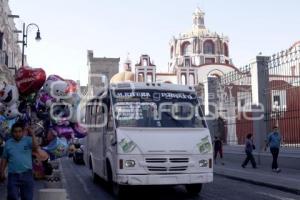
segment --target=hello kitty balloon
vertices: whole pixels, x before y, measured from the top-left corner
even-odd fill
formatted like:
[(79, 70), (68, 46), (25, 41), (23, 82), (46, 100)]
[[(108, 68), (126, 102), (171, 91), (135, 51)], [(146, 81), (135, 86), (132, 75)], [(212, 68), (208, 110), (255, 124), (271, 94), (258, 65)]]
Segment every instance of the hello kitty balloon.
[(17, 87), (13, 85), (10, 85), (5, 83), (1, 86), (2, 88), (2, 90), (0, 90), (0, 100), (4, 105), (9, 106), (15, 103), (19, 100), (19, 93)]
[(68, 95), (68, 88), (69, 86), (67, 82), (65, 81), (57, 81), (53, 83), (52, 84), (51, 91), (50, 95), (56, 99), (65, 99)]
[(49, 76), (45, 82), (43, 86), (44, 91), (48, 93), (50, 96), (51, 94), (51, 89), (54, 82), (59, 81), (63, 81), (63, 78), (59, 77), (61, 76), (55, 75), (49, 75)]
[(71, 110), (70, 115), (71, 115), (69, 120), (73, 123), (76, 123), (80, 121), (80, 105), (79, 107), (81, 99), (79, 95), (80, 94), (74, 93), (70, 95), (70, 98), (66, 99), (65, 100), (66, 103), (70, 105), (70, 107), (69, 107)]
[(18, 106), (15, 102), (15, 104), (13, 104), (10, 106), (6, 107), (6, 109), (4, 113), (4, 116), (8, 119), (13, 119), (17, 117), (18, 117), (23, 115), (19, 112), (18, 107)]

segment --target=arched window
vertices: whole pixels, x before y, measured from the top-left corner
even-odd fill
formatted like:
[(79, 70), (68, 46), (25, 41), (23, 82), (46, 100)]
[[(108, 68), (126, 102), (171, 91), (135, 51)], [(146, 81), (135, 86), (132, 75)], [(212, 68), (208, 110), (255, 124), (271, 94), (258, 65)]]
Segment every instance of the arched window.
[(189, 84), (190, 86), (194, 86), (195, 85), (195, 81), (194, 74), (190, 74), (189, 77)]
[(183, 74), (181, 76), (181, 83), (182, 85), (186, 85), (187, 84), (186, 80), (186, 76), (187, 75)]
[(143, 66), (148, 66), (148, 59), (147, 58), (143, 58)]
[(140, 72), (139, 74), (138, 72), (138, 82), (144, 82), (144, 73)]
[(182, 49), (182, 55), (190, 55), (188, 54), (192, 53), (192, 44), (191, 46), (190, 42), (185, 42), (184, 44), (183, 42)]
[(228, 57), (229, 55), (228, 46), (225, 42), (224, 44), (224, 55)]
[(153, 82), (153, 77), (152, 73), (147, 73), (147, 78), (146, 82)]
[(208, 40), (204, 42), (204, 54), (214, 54), (215, 53), (215, 49), (214, 44), (212, 40)]

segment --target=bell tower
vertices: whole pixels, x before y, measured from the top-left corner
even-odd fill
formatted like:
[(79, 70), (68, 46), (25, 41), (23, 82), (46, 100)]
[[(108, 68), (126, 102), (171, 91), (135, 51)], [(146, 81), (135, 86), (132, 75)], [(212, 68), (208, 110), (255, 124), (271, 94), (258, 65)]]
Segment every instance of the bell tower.
[(196, 29), (205, 29), (205, 20), (204, 22), (205, 13), (199, 8), (197, 8), (195, 12), (193, 14), (193, 28)]
[(131, 67), (132, 63), (129, 57), (129, 53), (128, 52), (127, 57), (123, 65), (124, 71), (127, 71), (131, 72), (132, 70), (132, 65)]

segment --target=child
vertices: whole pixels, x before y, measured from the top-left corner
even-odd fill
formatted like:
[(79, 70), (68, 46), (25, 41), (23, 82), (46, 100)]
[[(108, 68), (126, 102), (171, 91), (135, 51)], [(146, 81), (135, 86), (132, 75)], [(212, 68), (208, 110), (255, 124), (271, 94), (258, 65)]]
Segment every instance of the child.
[(253, 145), (252, 134), (248, 134), (246, 137), (245, 147), (245, 151), (247, 156), (245, 160), (242, 165), (242, 166), (244, 169), (250, 160), (252, 165), (253, 168), (257, 168), (256, 165), (256, 163), (252, 153), (255, 148), (254, 143)]

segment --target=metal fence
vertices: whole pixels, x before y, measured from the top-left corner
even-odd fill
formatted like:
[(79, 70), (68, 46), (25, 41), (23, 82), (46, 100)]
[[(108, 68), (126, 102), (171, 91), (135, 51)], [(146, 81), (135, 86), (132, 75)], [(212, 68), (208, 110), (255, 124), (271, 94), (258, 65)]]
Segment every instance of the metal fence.
[(265, 72), (265, 75), (268, 79), (268, 86), (265, 91), (265, 94), (267, 98), (266, 112), (265, 113), (266, 117), (267, 129), (271, 130), (273, 126), (278, 126), (282, 135), (283, 145), (287, 147), (295, 147), (300, 148), (300, 45), (291, 48), (285, 51), (272, 55), (268, 64), (268, 67)]
[(225, 123), (226, 143), (231, 145), (240, 144), (244, 144), (245, 140), (247, 134), (253, 132), (253, 121), (247, 119), (252, 117), (251, 106), (252, 91), (251, 84), (251, 69), (250, 64), (236, 71), (233, 71), (220, 77), (220, 88), (219, 93), (220, 97), (219, 112), (220, 116), (225, 119)]
[[(237, 70), (224, 75), (219, 80), (219, 88), (218, 92), (219, 98), (218, 111), (220, 116), (225, 119), (226, 144), (244, 144), (246, 135), (250, 132), (262, 142), (266, 139), (266, 135), (271, 132), (274, 126), (278, 127), (282, 136), (282, 146), (289, 147), (300, 148), (300, 43), (285, 51), (275, 54), (270, 57), (257, 57), (255, 62)], [(261, 105), (263, 109), (262, 114), (262, 118), (259, 120), (251, 118), (254, 114), (253, 105)], [(263, 128), (262, 130), (255, 128), (258, 125)]]

